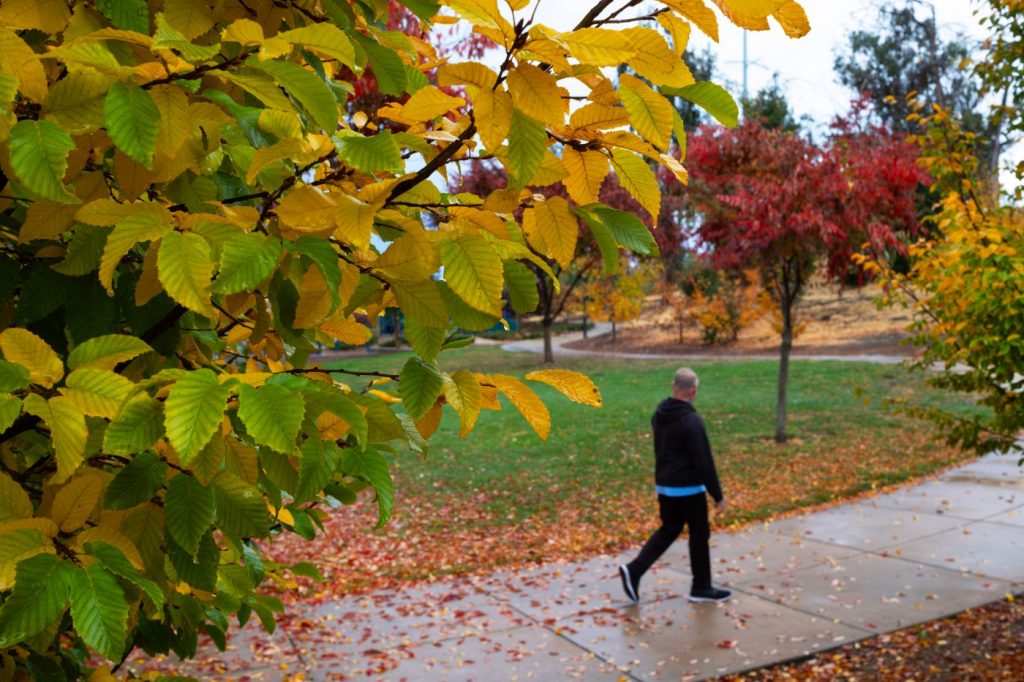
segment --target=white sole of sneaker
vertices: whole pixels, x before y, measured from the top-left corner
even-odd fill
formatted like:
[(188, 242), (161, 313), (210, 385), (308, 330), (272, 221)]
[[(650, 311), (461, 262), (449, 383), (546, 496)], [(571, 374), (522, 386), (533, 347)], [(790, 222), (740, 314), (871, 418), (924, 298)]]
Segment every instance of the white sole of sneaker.
[(699, 597), (692, 596), (688, 596), (688, 601), (695, 603), (722, 603), (731, 600), (731, 595), (726, 597), (717, 599), (713, 598)]

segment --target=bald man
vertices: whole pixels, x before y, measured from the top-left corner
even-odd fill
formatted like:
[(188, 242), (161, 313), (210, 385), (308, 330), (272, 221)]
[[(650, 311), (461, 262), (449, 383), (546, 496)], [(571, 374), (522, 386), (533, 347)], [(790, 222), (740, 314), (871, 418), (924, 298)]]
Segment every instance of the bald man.
[(703, 422), (693, 406), (699, 387), (698, 375), (689, 368), (681, 368), (674, 375), (671, 396), (659, 404), (652, 418), (655, 459), (655, 480), (658, 497), (661, 527), (652, 534), (635, 560), (619, 567), (624, 590), (633, 602), (639, 602), (639, 583), (645, 573), (679, 536), (686, 526), (689, 530), (689, 554), (693, 580), (689, 597), (690, 602), (722, 602), (730, 599), (730, 592), (713, 587), (708, 543), (710, 535), (707, 494), (715, 501), (718, 513), (725, 511), (725, 503)]

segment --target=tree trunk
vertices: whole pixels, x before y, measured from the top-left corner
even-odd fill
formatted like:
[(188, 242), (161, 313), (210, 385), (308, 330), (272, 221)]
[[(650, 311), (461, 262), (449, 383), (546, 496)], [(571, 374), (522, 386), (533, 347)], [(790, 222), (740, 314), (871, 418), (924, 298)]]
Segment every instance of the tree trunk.
[(684, 322), (681, 316), (678, 320), (678, 326), (679, 338), (678, 342), (681, 346), (684, 342)]
[(544, 344), (543, 362), (549, 364), (554, 362), (552, 346), (552, 326), (553, 320), (549, 318), (545, 317), (542, 320)]
[(612, 326), (611, 329), (611, 337), (613, 348), (615, 345), (617, 340), (616, 335), (616, 322), (613, 316), (610, 321)]
[(782, 306), (782, 324), (777, 394), (776, 422), (774, 439), (777, 444), (785, 443), (788, 438), (786, 429), (787, 419), (787, 402), (789, 363), (793, 340), (792, 301), (783, 301)]

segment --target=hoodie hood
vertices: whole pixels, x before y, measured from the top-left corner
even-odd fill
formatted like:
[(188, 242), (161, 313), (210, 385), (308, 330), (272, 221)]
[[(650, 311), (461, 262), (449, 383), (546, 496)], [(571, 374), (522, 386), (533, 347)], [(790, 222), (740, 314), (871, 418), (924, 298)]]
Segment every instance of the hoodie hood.
[(686, 414), (695, 412), (695, 408), (688, 402), (669, 397), (663, 400), (657, 407), (654, 416), (654, 421), (662, 423), (675, 420)]

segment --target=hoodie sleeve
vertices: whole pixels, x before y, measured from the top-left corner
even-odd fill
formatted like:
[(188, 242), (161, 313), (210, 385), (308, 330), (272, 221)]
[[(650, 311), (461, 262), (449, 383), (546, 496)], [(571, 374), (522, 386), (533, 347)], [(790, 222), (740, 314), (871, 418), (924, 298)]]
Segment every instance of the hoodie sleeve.
[(702, 482), (715, 502), (723, 500), (723, 494), (712, 455), (711, 448), (702, 419), (695, 414), (694, 425), (689, 431), (690, 436), (688, 446), (700, 475)]

